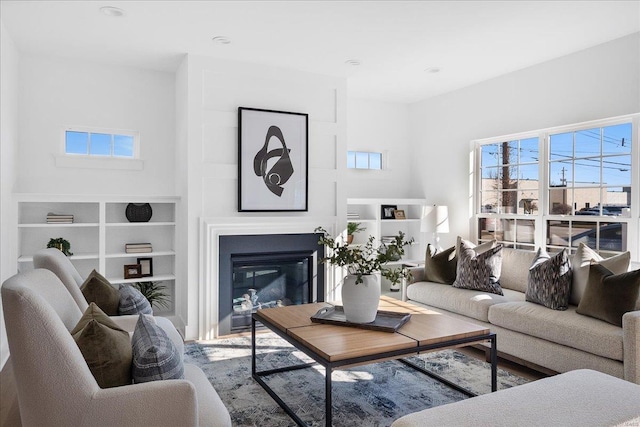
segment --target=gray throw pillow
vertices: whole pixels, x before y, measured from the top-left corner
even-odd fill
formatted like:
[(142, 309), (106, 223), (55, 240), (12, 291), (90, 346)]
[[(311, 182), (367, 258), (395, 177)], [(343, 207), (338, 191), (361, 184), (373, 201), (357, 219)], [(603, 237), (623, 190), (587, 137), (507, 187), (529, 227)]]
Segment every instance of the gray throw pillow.
[(496, 294), (503, 295), (503, 292), (499, 282), (501, 270), (502, 252), (503, 245), (499, 244), (481, 253), (476, 252), (472, 243), (462, 240), (459, 246), (457, 269), (456, 279), (452, 286), (458, 288), (468, 289), (482, 291)]
[(95, 303), (91, 303), (71, 333), (96, 381), (101, 388), (107, 388), (131, 384), (132, 351), (129, 333), (119, 328)]
[(526, 300), (556, 310), (566, 310), (568, 306), (570, 294), (572, 273), (567, 248), (551, 257), (544, 249), (539, 248), (529, 270), (526, 296)]
[(119, 306), (118, 311), (120, 315), (148, 314), (152, 316), (153, 312), (151, 305), (147, 299), (139, 290), (128, 284), (120, 284), (118, 292), (119, 292)]
[(133, 353), (132, 374), (134, 383), (138, 383), (168, 379), (179, 379), (184, 378), (184, 367), (181, 356), (178, 352), (176, 346), (163, 329), (156, 324), (146, 315), (140, 315), (133, 334), (132, 341)]
[(598, 262), (609, 270), (616, 274), (627, 272), (630, 264), (630, 254), (628, 251), (612, 256), (608, 258), (604, 258), (585, 244), (581, 242), (572, 258), (572, 268), (573, 274), (570, 304), (578, 306), (583, 296), (588, 282), (590, 267), (592, 261)]
[(118, 315), (118, 308), (120, 297), (117, 289), (111, 285), (108, 280), (94, 269), (81, 286), (80, 289), (88, 303), (94, 302), (105, 313), (110, 316)]
[(456, 278), (457, 260), (456, 247), (454, 246), (448, 249), (440, 251), (434, 250), (432, 251), (433, 247), (429, 244), (427, 246), (425, 261), (425, 273), (424, 280), (437, 283), (452, 284)]
[(596, 318), (621, 327), (624, 313), (634, 310), (640, 293), (640, 269), (616, 275), (601, 264), (591, 264), (589, 272), (589, 278), (585, 292), (576, 311), (577, 313)]

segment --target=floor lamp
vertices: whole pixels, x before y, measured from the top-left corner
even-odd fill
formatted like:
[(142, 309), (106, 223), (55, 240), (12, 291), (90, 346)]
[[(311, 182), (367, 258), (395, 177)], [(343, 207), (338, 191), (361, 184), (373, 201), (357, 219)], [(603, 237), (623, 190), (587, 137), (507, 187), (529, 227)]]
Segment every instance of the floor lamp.
[(433, 243), (436, 250), (441, 251), (442, 249), (439, 243), (440, 238), (439, 233), (449, 233), (448, 206), (438, 206), (434, 205), (432, 206), (424, 206), (421, 221), (421, 231), (426, 233), (433, 232)]

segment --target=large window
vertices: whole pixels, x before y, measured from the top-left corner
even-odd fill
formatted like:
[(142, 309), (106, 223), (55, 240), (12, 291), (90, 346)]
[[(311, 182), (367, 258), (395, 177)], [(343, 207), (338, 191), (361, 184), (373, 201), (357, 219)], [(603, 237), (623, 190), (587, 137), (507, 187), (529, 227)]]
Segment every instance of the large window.
[(549, 251), (558, 251), (565, 247), (574, 250), (581, 242), (605, 254), (629, 250), (631, 240), (630, 232), (637, 234), (637, 207), (631, 205), (638, 191), (636, 167), (634, 141), (637, 137), (639, 114), (626, 117), (552, 129), (499, 139), (476, 141), (476, 185), (475, 189), (477, 236), (480, 241), (495, 239), (510, 247), (529, 249), (544, 247)]

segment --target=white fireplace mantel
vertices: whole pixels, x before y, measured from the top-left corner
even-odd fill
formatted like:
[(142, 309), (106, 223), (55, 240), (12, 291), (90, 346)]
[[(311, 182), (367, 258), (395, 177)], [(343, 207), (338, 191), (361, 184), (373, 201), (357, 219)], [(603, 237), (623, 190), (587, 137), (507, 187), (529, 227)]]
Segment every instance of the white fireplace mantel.
[[(198, 331), (199, 339), (212, 339), (218, 337), (218, 328), (219, 264), (219, 236), (226, 235), (293, 234), (313, 232), (320, 225), (332, 235), (336, 234), (337, 222), (336, 217), (243, 217), (230, 217), (228, 218), (202, 218), (200, 222), (201, 237), (200, 262), (201, 270), (199, 284), (199, 320)], [(326, 285), (325, 290), (333, 288)], [(331, 296), (325, 294), (325, 298)]]

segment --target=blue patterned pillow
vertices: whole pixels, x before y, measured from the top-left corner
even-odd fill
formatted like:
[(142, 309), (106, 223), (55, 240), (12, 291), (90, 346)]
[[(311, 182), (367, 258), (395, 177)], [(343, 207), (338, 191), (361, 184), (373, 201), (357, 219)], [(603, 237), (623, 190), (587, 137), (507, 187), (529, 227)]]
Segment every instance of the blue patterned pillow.
[(152, 315), (153, 311), (149, 302), (143, 294), (138, 289), (126, 284), (120, 284), (119, 289), (119, 300), (118, 315), (124, 315), (147, 314)]
[(180, 379), (184, 378), (184, 367), (181, 356), (178, 352), (176, 346), (163, 329), (156, 324), (146, 315), (140, 315), (133, 334), (132, 341), (132, 375), (134, 383), (139, 383), (159, 380), (172, 379)]
[[(503, 245), (499, 244), (489, 249), (482, 247), (483, 252), (478, 253), (479, 246), (475, 246), (470, 242), (461, 239), (459, 247), (456, 279), (452, 286), (456, 288), (460, 288), (480, 291), (503, 295), (503, 292), (499, 282), (501, 272), (502, 260), (502, 251)], [(494, 242), (489, 242), (492, 246)]]
[(552, 257), (543, 249), (540, 247), (529, 270), (526, 300), (556, 310), (566, 310), (568, 307), (571, 288), (572, 276), (572, 272), (567, 249), (564, 249)]

